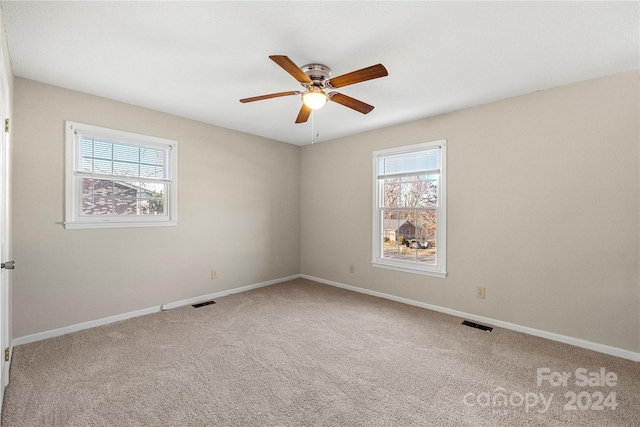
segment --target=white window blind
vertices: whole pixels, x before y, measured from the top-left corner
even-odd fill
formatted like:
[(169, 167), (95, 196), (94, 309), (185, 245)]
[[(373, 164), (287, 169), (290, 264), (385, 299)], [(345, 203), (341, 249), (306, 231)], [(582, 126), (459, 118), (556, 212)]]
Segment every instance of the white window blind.
[(77, 175), (97, 177), (120, 177), (135, 178), (142, 181), (157, 182), (168, 182), (168, 170), (165, 166), (171, 146), (153, 147), (117, 141), (76, 131), (75, 133), (76, 149), (75, 169)]
[(377, 161), (377, 178), (392, 177), (413, 176), (420, 175), (437, 174), (440, 170), (440, 149), (436, 148), (414, 153), (408, 153), (404, 154), (380, 157)]

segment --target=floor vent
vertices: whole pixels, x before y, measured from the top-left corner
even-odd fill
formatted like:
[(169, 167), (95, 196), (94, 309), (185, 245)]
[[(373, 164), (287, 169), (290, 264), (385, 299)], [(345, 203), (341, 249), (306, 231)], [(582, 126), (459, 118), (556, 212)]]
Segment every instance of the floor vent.
[(474, 322), (466, 321), (466, 320), (462, 322), (462, 324), (467, 326), (479, 329), (486, 331), (491, 332), (493, 328), (488, 326), (478, 324)]
[(211, 301), (202, 302), (197, 304), (193, 304), (192, 307), (197, 308), (198, 308), (209, 305), (214, 304), (215, 304), (215, 301), (211, 300)]

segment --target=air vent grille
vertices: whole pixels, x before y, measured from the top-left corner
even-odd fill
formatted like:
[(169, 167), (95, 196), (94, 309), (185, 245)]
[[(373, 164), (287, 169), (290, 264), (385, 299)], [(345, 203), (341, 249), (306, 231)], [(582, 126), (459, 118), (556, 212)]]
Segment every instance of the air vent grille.
[(192, 307), (197, 308), (203, 307), (208, 305), (215, 304), (215, 301), (211, 300), (211, 301), (202, 302), (197, 304), (193, 304)]
[(483, 330), (489, 332), (491, 332), (493, 328), (493, 327), (486, 326), (484, 325), (478, 324), (474, 322), (466, 321), (466, 320), (462, 322), (462, 324), (467, 326)]

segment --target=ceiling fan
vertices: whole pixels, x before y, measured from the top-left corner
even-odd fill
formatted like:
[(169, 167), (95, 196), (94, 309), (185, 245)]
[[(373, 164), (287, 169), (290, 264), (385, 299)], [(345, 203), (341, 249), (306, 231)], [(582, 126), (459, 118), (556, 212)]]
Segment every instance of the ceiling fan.
[(302, 95), (303, 102), (295, 123), (303, 123), (307, 121), (313, 109), (321, 108), (326, 102), (330, 100), (364, 114), (369, 113), (374, 107), (356, 99), (334, 91), (326, 93), (325, 89), (334, 89), (389, 75), (386, 69), (382, 64), (375, 65), (335, 77), (331, 78), (331, 69), (325, 65), (313, 63), (299, 68), (289, 57), (282, 55), (271, 55), (271, 59), (292, 76), (304, 87), (304, 91), (292, 91), (275, 93), (248, 98), (240, 99), (240, 102), (245, 103), (279, 97), (294, 95)]

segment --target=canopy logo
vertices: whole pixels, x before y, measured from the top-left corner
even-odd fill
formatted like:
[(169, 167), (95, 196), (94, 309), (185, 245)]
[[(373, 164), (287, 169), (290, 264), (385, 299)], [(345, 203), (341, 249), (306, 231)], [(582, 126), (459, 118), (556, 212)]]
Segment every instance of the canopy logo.
[[(571, 372), (559, 371), (553, 371), (549, 368), (538, 368), (536, 372), (536, 383), (538, 387), (546, 386), (568, 388), (566, 387), (593, 388), (597, 390), (584, 390), (577, 392), (568, 389), (564, 394), (565, 399), (563, 409), (569, 411), (600, 410), (613, 410), (617, 408), (616, 392), (609, 389), (617, 385), (618, 375), (602, 367), (596, 371), (590, 371), (585, 368), (579, 368)], [(491, 391), (475, 393), (471, 391), (463, 396), (463, 404), (468, 407), (489, 408), (493, 414), (505, 415), (510, 408), (524, 408), (525, 412), (536, 412), (542, 414), (548, 411), (554, 398), (554, 393), (524, 392), (515, 391), (510, 393), (504, 388), (498, 387)]]
[(535, 410), (539, 413), (546, 413), (548, 410), (553, 398), (553, 392), (549, 396), (547, 400), (542, 393), (535, 393), (529, 392), (525, 393), (513, 392), (508, 395), (506, 390), (500, 386), (491, 392), (471, 393), (467, 393), (463, 399), (464, 404), (469, 407), (479, 407), (492, 408), (495, 413), (503, 413), (510, 407), (524, 407), (527, 413), (531, 410)]

